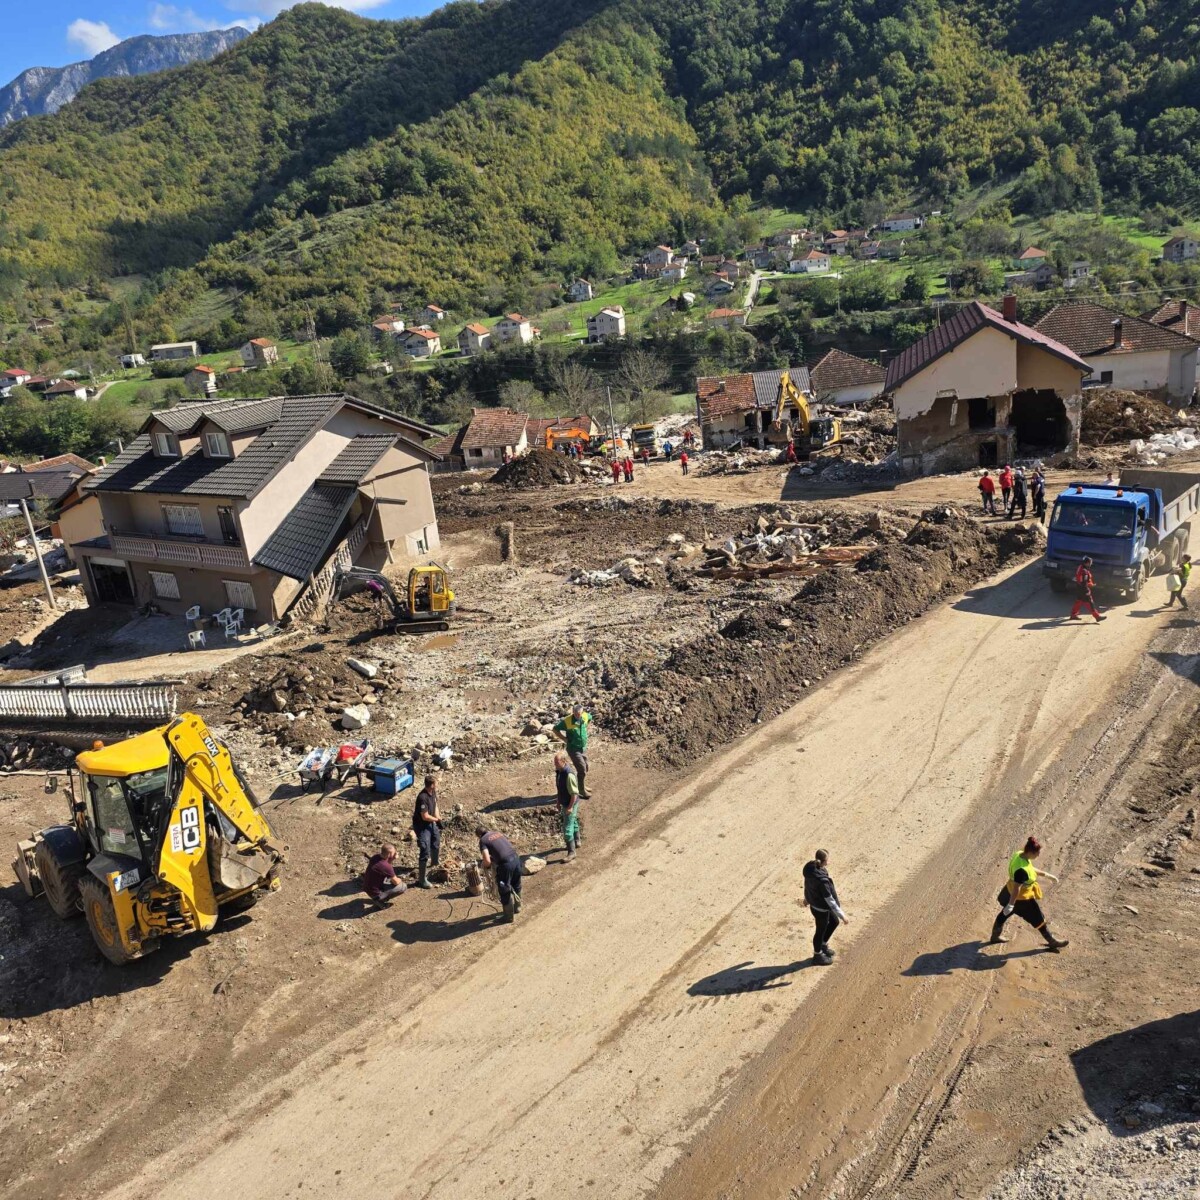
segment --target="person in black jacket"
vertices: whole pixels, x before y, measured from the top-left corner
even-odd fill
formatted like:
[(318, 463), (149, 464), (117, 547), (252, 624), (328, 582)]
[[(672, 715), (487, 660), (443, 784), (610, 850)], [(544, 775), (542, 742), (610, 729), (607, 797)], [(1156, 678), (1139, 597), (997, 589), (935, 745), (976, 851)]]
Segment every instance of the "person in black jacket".
[(813, 939), (814, 953), (814, 962), (820, 965), (828, 965), (833, 962), (834, 952), (828, 945), (829, 939), (841, 923), (848, 923), (848, 919), (840, 906), (835, 886), (827, 869), (828, 851), (819, 848), (815, 853), (814, 858), (803, 867), (804, 895), (803, 903), (813, 915), (815, 926)]

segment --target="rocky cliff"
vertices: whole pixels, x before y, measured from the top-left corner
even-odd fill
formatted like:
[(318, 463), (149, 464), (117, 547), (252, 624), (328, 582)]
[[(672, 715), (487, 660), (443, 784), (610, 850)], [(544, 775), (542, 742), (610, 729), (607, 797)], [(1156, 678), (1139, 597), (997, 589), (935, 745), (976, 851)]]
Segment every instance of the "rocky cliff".
[(90, 60), (56, 68), (33, 67), (23, 72), (0, 91), (0, 127), (26, 116), (55, 112), (73, 99), (86, 84), (104, 77), (141, 75), (212, 58), (248, 36), (248, 31), (239, 26), (227, 30), (159, 36), (137, 36), (121, 42)]

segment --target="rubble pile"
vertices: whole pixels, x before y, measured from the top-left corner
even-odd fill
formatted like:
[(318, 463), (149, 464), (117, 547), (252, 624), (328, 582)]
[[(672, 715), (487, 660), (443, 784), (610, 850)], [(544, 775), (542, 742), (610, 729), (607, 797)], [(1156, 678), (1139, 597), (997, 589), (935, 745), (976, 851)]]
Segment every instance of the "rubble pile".
[(68, 747), (57, 745), (39, 740), (20, 739), (0, 743), (0, 771), (7, 771), (27, 769), (51, 769), (69, 766), (73, 762), (75, 752)]
[(1200, 440), (1195, 427), (1183, 427), (1172, 431), (1153, 434), (1147, 440), (1135, 439), (1130, 443), (1129, 449), (1137, 465), (1156, 465), (1175, 455), (1200, 450)]
[(1114, 389), (1098, 389), (1086, 392), (1082, 414), (1080, 436), (1082, 444), (1098, 446), (1149, 438), (1156, 434), (1176, 429), (1187, 420), (1181, 413), (1151, 397), (1138, 393)]
[(538, 448), (518, 457), (499, 469), (491, 479), (492, 483), (515, 489), (535, 488), (579, 482), (583, 474), (578, 464), (567, 455), (550, 450)]
[(760, 467), (778, 465), (783, 461), (783, 452), (775, 448), (769, 448), (761, 450), (751, 447), (743, 447), (729, 450), (713, 450), (704, 454), (697, 465), (696, 473), (703, 476), (723, 474), (743, 474)]
[(791, 520), (783, 517), (760, 514), (753, 528), (719, 543), (711, 543), (704, 546), (705, 561), (699, 569), (699, 574), (718, 579), (738, 578), (751, 579), (778, 574), (807, 574), (831, 566), (854, 562), (876, 547), (849, 545), (832, 546), (829, 528), (823, 524)]

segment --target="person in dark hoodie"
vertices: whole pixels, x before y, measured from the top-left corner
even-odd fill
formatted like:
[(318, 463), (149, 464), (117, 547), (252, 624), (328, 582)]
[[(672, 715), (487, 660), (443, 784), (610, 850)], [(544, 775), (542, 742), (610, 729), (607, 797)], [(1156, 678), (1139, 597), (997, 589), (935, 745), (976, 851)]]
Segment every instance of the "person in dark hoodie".
[(829, 940), (840, 924), (849, 922), (840, 905), (835, 887), (827, 868), (829, 854), (825, 849), (817, 849), (813, 859), (803, 867), (804, 891), (803, 904), (811, 911), (815, 924), (813, 940), (814, 952), (814, 962), (820, 965), (828, 965), (833, 962), (834, 952), (828, 945)]

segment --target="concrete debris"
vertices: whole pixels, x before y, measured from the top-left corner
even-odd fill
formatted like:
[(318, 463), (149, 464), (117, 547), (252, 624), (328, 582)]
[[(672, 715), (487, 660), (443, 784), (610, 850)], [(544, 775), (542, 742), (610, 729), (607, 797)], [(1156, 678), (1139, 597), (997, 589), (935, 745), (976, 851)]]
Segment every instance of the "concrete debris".
[(696, 473), (703, 476), (723, 474), (743, 474), (760, 467), (778, 465), (783, 462), (783, 452), (773, 448), (761, 450), (748, 447), (728, 450), (713, 450), (705, 453), (697, 464)]
[(1192, 427), (1186, 427), (1170, 432), (1156, 433), (1145, 440), (1135, 439), (1130, 442), (1129, 448), (1139, 465), (1157, 465), (1172, 456), (1200, 449), (1200, 440), (1197, 436), (1197, 430)]
[(346, 665), (353, 670), (364, 677), (369, 680), (375, 678), (379, 671), (379, 664), (355, 658), (348, 658)]
[(544, 869), (547, 865), (546, 859), (533, 855), (528, 855), (522, 861), (522, 875), (529, 876), (536, 874)]
[(363, 703), (346, 707), (342, 712), (340, 724), (343, 729), (350, 731), (362, 729), (370, 723), (371, 716), (370, 709)]

